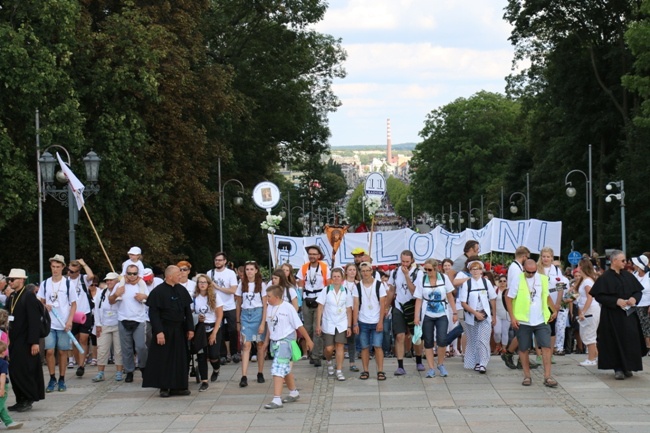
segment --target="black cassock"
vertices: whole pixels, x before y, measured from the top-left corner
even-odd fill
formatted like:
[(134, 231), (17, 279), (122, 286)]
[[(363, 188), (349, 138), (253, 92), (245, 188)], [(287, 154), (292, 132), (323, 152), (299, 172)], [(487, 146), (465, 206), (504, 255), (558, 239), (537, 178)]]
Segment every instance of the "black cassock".
[[(633, 312), (629, 316), (626, 311), (617, 306), (616, 302), (619, 298), (626, 299), (634, 297), (638, 303), (641, 299), (643, 287), (633, 274), (623, 270), (618, 273), (610, 269), (606, 271), (595, 282), (589, 293), (601, 304), (600, 322), (597, 333), (598, 369), (611, 369), (625, 371), (639, 371), (643, 370), (642, 358), (647, 352), (646, 346), (637, 314)], [(634, 307), (629, 311), (634, 311)]]
[[(152, 337), (146, 366), (143, 376), (143, 387), (178, 390), (188, 388), (188, 343), (186, 335), (188, 331), (193, 330), (193, 322), (191, 308), (192, 299), (184, 286), (178, 284), (172, 286), (164, 282), (152, 290), (146, 302), (149, 308), (149, 316), (152, 328)], [(160, 331), (164, 333), (165, 339), (165, 344), (160, 346), (157, 342), (157, 335)]]
[(18, 403), (39, 401), (45, 398), (45, 390), (40, 354), (31, 355), (31, 345), (39, 344), (40, 322), (40, 312), (39, 301), (33, 292), (29, 292), (24, 288), (13, 293), (8, 299), (5, 307), (13, 318), (9, 325), (9, 337), (10, 341), (9, 350), (10, 361), (9, 372), (11, 383)]

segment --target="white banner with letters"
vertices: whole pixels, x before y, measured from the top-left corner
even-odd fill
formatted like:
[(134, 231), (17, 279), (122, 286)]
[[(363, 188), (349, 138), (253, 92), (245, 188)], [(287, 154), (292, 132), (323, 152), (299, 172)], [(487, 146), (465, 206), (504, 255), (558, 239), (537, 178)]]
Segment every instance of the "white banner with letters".
[[(527, 246), (532, 253), (538, 253), (543, 247), (550, 246), (558, 256), (560, 250), (562, 223), (545, 221), (535, 219), (514, 221), (494, 218), (482, 229), (467, 229), (460, 233), (449, 232), (439, 226), (428, 233), (419, 233), (406, 229), (373, 233), (372, 244), (370, 240), (370, 233), (346, 233), (334, 258), (334, 267), (353, 262), (351, 251), (358, 247), (369, 249), (374, 265), (399, 263), (401, 251), (408, 250), (413, 252), (416, 262), (420, 263), (431, 257), (441, 260), (445, 258), (454, 259), (462, 255), (465, 243), (469, 240), (477, 240), (480, 245), (480, 254), (487, 254), (491, 252), (499, 252), (514, 253), (518, 246)], [(274, 267), (289, 262), (295, 269), (305, 263), (308, 259), (305, 247), (312, 245), (318, 245), (325, 255), (324, 259), (329, 265), (333, 263), (333, 251), (326, 235), (321, 235), (310, 237), (292, 237), (275, 234), (275, 236), (268, 235), (269, 247), (276, 250), (273, 256)]]

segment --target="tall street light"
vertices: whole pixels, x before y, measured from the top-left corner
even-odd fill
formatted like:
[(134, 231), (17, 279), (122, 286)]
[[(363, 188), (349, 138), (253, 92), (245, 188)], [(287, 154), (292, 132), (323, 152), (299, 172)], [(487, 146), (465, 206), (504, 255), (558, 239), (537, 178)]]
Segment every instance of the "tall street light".
[[(223, 251), (223, 221), (225, 218), (225, 203), (224, 198), (225, 188), (228, 183), (233, 182), (238, 184), (240, 188), (240, 193), (243, 194), (244, 190), (243, 184), (237, 179), (230, 179), (222, 184), (221, 171), (221, 159), (219, 156), (218, 161), (218, 174), (219, 212), (219, 225), (220, 247), (220, 251)], [(243, 202), (243, 198), (240, 196), (236, 196), (234, 200), (234, 205), (240, 206)]]
[[(39, 199), (39, 279), (43, 281), (43, 210), (42, 205), (48, 194), (64, 206), (68, 207), (69, 213), (69, 260), (76, 260), (76, 239), (75, 226), (78, 221), (78, 209), (72, 188), (63, 172), (56, 169), (58, 162), (48, 150), (53, 149), (58, 149), (66, 154), (68, 166), (72, 166), (69, 152), (65, 147), (58, 145), (51, 145), (41, 152), (37, 146), (37, 171)], [(99, 192), (98, 178), (99, 168), (101, 159), (92, 149), (83, 159), (87, 179), (83, 193), (84, 199)], [(64, 186), (56, 186), (55, 180)], [(38, 135), (38, 111), (37, 113), (37, 133)], [(37, 135), (37, 144), (39, 140)]]
[(501, 206), (498, 203), (494, 202), (490, 202), (487, 206), (487, 216), (489, 220), (494, 219), (495, 215), (490, 206), (492, 205), (496, 206), (499, 210), (500, 219), (501, 218), (503, 218), (503, 210)]
[(413, 228), (415, 226), (414, 221), (414, 208), (413, 197), (410, 195), (407, 196), (407, 201), (410, 202), (411, 210), (411, 228)]
[(529, 219), (528, 210), (528, 199), (526, 195), (521, 192), (515, 192), (513, 193), (512, 193), (509, 199), (510, 203), (510, 211), (514, 214), (518, 212), (518, 208), (515, 203), (513, 199), (513, 197), (517, 196), (521, 196), (524, 200), (524, 211), (525, 219)]
[(576, 193), (576, 190), (568, 179), (571, 174), (575, 172), (580, 173), (586, 178), (586, 208), (589, 213), (589, 234), (590, 250), (589, 254), (591, 255), (594, 250), (593, 245), (593, 206), (592, 183), (592, 146), (588, 145), (588, 176), (584, 171), (576, 169), (572, 170), (566, 174), (565, 179), (566, 193), (568, 197), (575, 197)]
[(618, 187), (620, 192), (616, 194), (613, 193), (606, 196), (605, 200), (609, 203), (614, 198), (620, 201), (621, 217), (621, 225), (622, 247), (622, 251), (627, 254), (626, 251), (626, 238), (625, 215), (625, 201), (624, 180), (616, 181), (609, 182), (606, 186), (606, 191), (611, 191), (614, 186)]

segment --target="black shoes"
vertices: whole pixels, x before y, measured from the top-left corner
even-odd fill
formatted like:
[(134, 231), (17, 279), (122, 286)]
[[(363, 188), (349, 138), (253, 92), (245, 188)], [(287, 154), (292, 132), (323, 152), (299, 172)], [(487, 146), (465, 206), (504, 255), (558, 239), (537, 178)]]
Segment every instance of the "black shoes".
[(127, 372), (126, 375), (125, 381), (126, 383), (130, 383), (133, 382), (133, 372)]
[(207, 391), (207, 390), (209, 387), (208, 383), (206, 382), (202, 382), (200, 386), (198, 391), (201, 392)]
[(248, 386), (247, 378), (246, 376), (242, 376), (242, 377), (239, 384), (240, 387), (244, 387)]
[(218, 378), (219, 374), (219, 370), (213, 370), (212, 375), (211, 373), (210, 381), (212, 382), (216, 382)]
[(10, 411), (20, 412), (24, 412), (28, 411), (32, 409), (32, 403), (31, 401), (27, 401), (25, 402), (17, 403), (7, 408)]
[(182, 389), (178, 390), (170, 390), (170, 395), (177, 396), (187, 396), (191, 395), (191, 391), (188, 389)]
[(159, 394), (161, 398), (168, 398), (170, 395), (170, 390), (166, 389), (161, 389)]
[(85, 370), (84, 366), (79, 366), (76, 372), (76, 376), (78, 377), (82, 377), (84, 375), (85, 371)]
[(257, 382), (260, 383), (265, 383), (265, 379), (263, 373), (258, 373), (257, 376)]

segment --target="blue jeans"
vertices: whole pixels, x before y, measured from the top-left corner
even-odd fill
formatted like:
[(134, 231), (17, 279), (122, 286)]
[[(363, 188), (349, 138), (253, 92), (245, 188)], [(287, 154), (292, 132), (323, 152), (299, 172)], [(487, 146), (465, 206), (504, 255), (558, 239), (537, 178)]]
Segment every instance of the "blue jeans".
[(424, 342), (424, 349), (430, 349), (434, 347), (434, 329), (436, 335), (435, 342), (436, 340), (439, 346), (446, 346), (447, 338), (448, 319), (446, 315), (440, 316), (442, 317), (432, 318), (425, 315), (422, 327), (422, 331)]
[(367, 349), (371, 346), (380, 348), (382, 347), (383, 333), (376, 331), (377, 324), (370, 324), (359, 322), (359, 334), (362, 350)]

